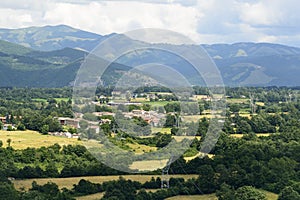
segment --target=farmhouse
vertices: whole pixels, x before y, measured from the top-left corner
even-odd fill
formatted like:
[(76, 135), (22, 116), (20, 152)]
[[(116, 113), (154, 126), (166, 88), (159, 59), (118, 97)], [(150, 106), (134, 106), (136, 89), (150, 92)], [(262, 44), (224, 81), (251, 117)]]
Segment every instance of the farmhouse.
[(141, 106), (142, 104), (143, 103), (131, 102), (108, 102), (107, 104), (111, 106), (116, 106), (123, 105), (127, 106), (130, 105), (134, 105)]
[(99, 123), (100, 125), (105, 124), (111, 124), (111, 120), (109, 119), (100, 119)]
[(79, 123), (79, 121), (71, 118), (63, 117), (59, 117), (58, 120), (61, 125), (66, 126), (71, 126), (75, 128), (80, 128)]
[(4, 124), (6, 123), (6, 117), (0, 117), (0, 121)]
[(115, 113), (109, 112), (93, 112), (94, 115), (97, 116), (101, 117), (102, 116), (115, 116)]
[(11, 124), (4, 124), (3, 126), (3, 130), (7, 131), (9, 128), (10, 126), (12, 130), (15, 130), (17, 128)]

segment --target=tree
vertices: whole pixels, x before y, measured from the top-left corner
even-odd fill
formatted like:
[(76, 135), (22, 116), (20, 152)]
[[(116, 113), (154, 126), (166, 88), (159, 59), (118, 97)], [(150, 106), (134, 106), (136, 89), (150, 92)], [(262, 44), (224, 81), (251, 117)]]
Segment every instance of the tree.
[(249, 133), (252, 131), (251, 127), (246, 120), (240, 120), (238, 124), (237, 125), (236, 133), (240, 134), (244, 134)]
[(215, 173), (213, 168), (209, 165), (203, 165), (198, 168), (199, 173), (200, 173), (198, 178), (197, 181), (198, 184), (203, 193), (208, 194), (215, 192), (216, 188), (215, 177)]
[(73, 190), (77, 193), (82, 195), (83, 194), (87, 195), (88, 194), (93, 194), (98, 192), (102, 192), (103, 191), (102, 188), (101, 184), (92, 183), (92, 182), (82, 179), (81, 179), (77, 185), (74, 185)]
[(224, 183), (224, 184), (221, 185), (220, 190), (219, 189), (216, 193), (217, 198), (218, 196), (218, 200), (234, 200), (235, 198), (235, 193), (234, 189), (230, 186)]
[(166, 127), (174, 127), (176, 124), (176, 116), (168, 114), (166, 117), (165, 126)]
[(142, 105), (143, 110), (148, 111), (150, 111), (151, 107), (151, 105), (149, 104), (143, 104), (143, 107)]
[(47, 177), (58, 177), (59, 173), (57, 168), (53, 162), (50, 162), (46, 167), (45, 174), (46, 172)]
[(10, 183), (1, 182), (0, 187), (0, 199), (10, 200), (14, 200), (19, 199), (18, 197), (18, 193), (13, 186), (14, 185), (8, 184)]
[(44, 134), (48, 134), (49, 130), (49, 125), (43, 125), (41, 129), (41, 133)]
[(127, 101), (129, 102), (131, 100), (131, 96), (132, 96), (130, 92), (131, 91), (127, 91), (125, 95)]
[(26, 128), (24, 124), (20, 123), (19, 123), (17, 127), (17, 130), (23, 131), (27, 129)]
[(239, 104), (231, 104), (229, 107), (231, 112), (234, 113), (239, 113), (240, 109), (240, 108)]
[(9, 137), (7, 140), (8, 147), (10, 147), (12, 141)]
[(201, 116), (204, 110), (204, 106), (201, 104), (199, 104), (199, 112)]
[(235, 199), (238, 200), (267, 200), (266, 195), (260, 191), (255, 188), (251, 186), (245, 186), (241, 187), (236, 190)]
[(281, 192), (279, 195), (278, 200), (300, 200), (300, 196), (298, 192), (293, 189), (294, 188), (287, 186), (289, 187), (285, 187)]

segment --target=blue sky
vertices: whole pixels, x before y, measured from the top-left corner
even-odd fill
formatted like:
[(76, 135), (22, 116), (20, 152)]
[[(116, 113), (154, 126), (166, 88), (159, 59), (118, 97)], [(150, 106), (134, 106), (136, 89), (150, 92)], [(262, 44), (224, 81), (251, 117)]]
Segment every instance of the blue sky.
[(158, 28), (167, 29), (181, 33), (188, 36), (195, 41), (199, 43), (224, 43), (247, 42), (268, 42), (285, 44), (300, 47), (300, 16), (299, 12), (300, 0), (187, 0), (164, 0), (118, 1), (112, 0), (108, 1), (78, 0), (10, 0), (10, 1), (0, 1), (0, 27), (5, 28), (17, 28), (24, 27), (63, 24), (104, 35), (114, 32), (120, 33), (139, 28)]

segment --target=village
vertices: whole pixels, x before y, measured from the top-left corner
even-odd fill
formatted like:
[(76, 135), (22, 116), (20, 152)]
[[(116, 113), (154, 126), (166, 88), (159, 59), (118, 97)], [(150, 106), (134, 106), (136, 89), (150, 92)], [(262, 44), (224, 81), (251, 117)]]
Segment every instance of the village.
[[(164, 127), (167, 113), (163, 106), (167, 104), (176, 102), (177, 98), (172, 93), (166, 92), (152, 93), (154, 92), (144, 93), (139, 93), (129, 94), (129, 92), (113, 91), (111, 96), (98, 95), (95, 100), (91, 102), (92, 105), (101, 107), (105, 107), (108, 111), (101, 111), (89, 113), (74, 112), (74, 118), (68, 117), (55, 117), (56, 120), (62, 128), (61, 131), (49, 132), (47, 134), (52, 136), (79, 139), (81, 134), (80, 131), (80, 122), (84, 121), (88, 122), (88, 127), (98, 131), (102, 124), (111, 124), (112, 120), (115, 116), (117, 112), (121, 112), (123, 117), (128, 119), (139, 118), (152, 127)], [(25, 130), (25, 127), (20, 127), (13, 122), (16, 120), (11, 120), (11, 117), (16, 118), (16, 116), (7, 115), (7, 116), (0, 117), (1, 129), (5, 131)], [(211, 97), (207, 95), (195, 95), (190, 98), (193, 100), (211, 101)], [(92, 116), (97, 120), (90, 120), (84, 116)], [(167, 114), (175, 115), (174, 111)], [(17, 117), (22, 118), (23, 117), (19, 116)]]

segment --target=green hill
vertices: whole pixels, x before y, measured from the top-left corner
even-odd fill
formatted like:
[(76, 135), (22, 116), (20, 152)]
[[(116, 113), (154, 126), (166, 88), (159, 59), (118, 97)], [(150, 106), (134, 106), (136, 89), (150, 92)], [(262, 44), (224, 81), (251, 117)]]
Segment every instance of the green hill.
[(24, 47), (24, 46), (12, 43), (2, 40), (0, 40), (0, 52), (7, 54), (22, 55), (28, 54), (29, 53), (33, 51), (32, 49)]
[[(15, 44), (3, 41), (0, 40), (0, 45), (2, 50), (0, 50), (0, 87), (58, 87), (71, 86), (75, 79), (76, 75), (87, 52), (70, 48), (66, 48), (53, 51), (38, 51)], [(120, 71), (129, 70), (126, 66), (118, 64), (112, 64), (110, 68), (106, 72), (103, 78), (108, 83), (115, 82), (120, 75)], [(119, 70), (119, 74), (115, 72)]]

